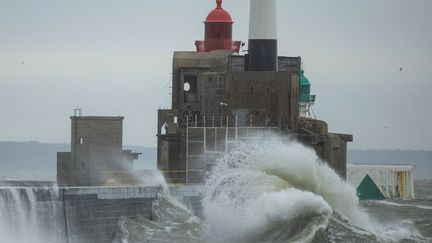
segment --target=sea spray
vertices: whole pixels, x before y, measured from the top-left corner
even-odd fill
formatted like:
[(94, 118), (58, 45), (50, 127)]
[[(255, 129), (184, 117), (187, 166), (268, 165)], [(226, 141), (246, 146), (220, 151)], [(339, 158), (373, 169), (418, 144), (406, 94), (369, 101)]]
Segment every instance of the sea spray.
[(152, 204), (152, 216), (151, 220), (138, 214), (134, 217), (120, 217), (113, 241), (113, 243), (151, 242), (155, 243), (176, 242), (186, 242), (191, 243), (198, 242), (202, 242), (202, 227), (204, 224), (202, 220), (193, 214), (192, 210), (188, 208), (181, 202), (181, 198), (176, 198), (171, 195), (170, 188), (160, 171), (155, 171), (150, 178), (135, 178), (142, 184), (148, 186), (158, 186), (161, 190), (156, 199)]
[(358, 201), (354, 189), (346, 183), (331, 169), (315, 155), (314, 151), (300, 144), (290, 141), (283, 141), (277, 137), (250, 143), (240, 143), (215, 166), (208, 179), (206, 186), (206, 193), (203, 204), (205, 218), (207, 223), (206, 231), (208, 236), (226, 237), (220, 241), (233, 241), (237, 242), (250, 241), (306, 241), (311, 240), (317, 231), (325, 228), (334, 209), (340, 212), (357, 224), (367, 227), (368, 217), (358, 206)]
[(246, 143), (238, 143), (230, 153), (220, 160), (209, 175), (205, 188), (206, 193), (203, 202), (204, 214), (206, 222), (205, 234), (211, 241), (218, 242), (228, 241), (235, 242), (312, 242), (333, 241), (339, 238), (343, 241), (362, 240), (370, 242), (397, 242), (401, 241), (416, 242), (428, 242), (410, 225), (397, 223), (382, 225), (368, 215), (360, 205), (355, 189), (344, 180), (323, 161), (318, 158), (313, 150), (298, 143), (277, 137)]
[(243, 143), (238, 142), (213, 168), (207, 175), (206, 183), (202, 188), (203, 200), (202, 204), (203, 218), (199, 220), (175, 198), (163, 192), (154, 203), (153, 212), (155, 216), (153, 220), (141, 217), (123, 218), (119, 222), (117, 242), (322, 242), (430, 242), (429, 238), (422, 237), (409, 225), (396, 221), (392, 224), (383, 225), (370, 218), (359, 204), (355, 189), (338, 176), (327, 164), (316, 156), (313, 150), (292, 141), (285, 141), (277, 137), (254, 142)]
[(190, 209), (186, 207), (177, 199), (169, 195), (168, 191), (163, 190), (154, 202), (152, 206), (152, 220), (139, 215), (131, 218), (121, 217), (119, 221), (113, 242), (117, 243), (138, 242), (151, 242), (156, 243), (161, 242), (186, 242), (190, 243), (197, 242), (203, 242), (201, 236), (203, 223), (201, 219), (193, 215)]
[(2, 242), (42, 243), (43, 242), (62, 242), (64, 231), (62, 216), (61, 204), (58, 199), (59, 197), (57, 188), (24, 188), (2, 187), (0, 189), (0, 233)]

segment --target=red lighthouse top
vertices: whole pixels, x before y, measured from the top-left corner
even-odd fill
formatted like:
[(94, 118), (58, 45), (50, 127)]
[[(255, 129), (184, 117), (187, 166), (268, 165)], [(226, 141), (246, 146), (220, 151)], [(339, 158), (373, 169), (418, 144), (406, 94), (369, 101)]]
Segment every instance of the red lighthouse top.
[(217, 3), (217, 7), (212, 11), (208, 15), (206, 20), (205, 23), (233, 23), (231, 16), (227, 11), (222, 8), (222, 0), (217, 0), (216, 3)]
[(195, 44), (198, 52), (208, 52), (216, 50), (230, 50), (236, 52), (240, 52), (241, 41), (232, 41), (232, 31), (233, 21), (230, 14), (222, 8), (222, 0), (216, 0), (217, 7), (209, 13), (205, 21), (205, 41), (196, 41)]

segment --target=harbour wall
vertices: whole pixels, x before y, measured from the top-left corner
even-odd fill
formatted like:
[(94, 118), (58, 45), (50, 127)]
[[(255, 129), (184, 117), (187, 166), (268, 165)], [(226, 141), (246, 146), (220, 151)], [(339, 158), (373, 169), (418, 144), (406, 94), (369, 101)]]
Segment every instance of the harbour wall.
[[(132, 217), (139, 215), (152, 220), (152, 205), (162, 191), (162, 187), (135, 187), (80, 187), (58, 188), (0, 188), (0, 214), (4, 222), (0, 222), (0, 226), (4, 225), (5, 230), (12, 234), (11, 230), (15, 229), (17, 235), (8, 236), (12, 240), (22, 242), (98, 242), (111, 242), (116, 230), (118, 221), (121, 216)], [(192, 187), (173, 187), (169, 189), (172, 196), (178, 198), (195, 211), (200, 211), (200, 196), (198, 188)], [(20, 235), (24, 232), (31, 232), (28, 239)]]

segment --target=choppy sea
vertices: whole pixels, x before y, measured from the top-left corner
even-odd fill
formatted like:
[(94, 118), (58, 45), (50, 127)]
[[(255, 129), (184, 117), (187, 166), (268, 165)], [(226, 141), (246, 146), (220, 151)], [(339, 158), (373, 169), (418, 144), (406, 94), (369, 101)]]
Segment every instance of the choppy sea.
[(293, 142), (284, 142), (275, 139), (265, 142), (242, 144), (220, 161), (209, 176), (202, 192), (204, 196), (202, 218), (197, 217), (178, 200), (167, 194), (161, 195), (154, 205), (155, 216), (152, 221), (138, 217), (121, 219), (116, 234), (115, 242), (432, 242), (432, 180), (421, 180), (415, 182), (416, 199), (408, 200), (366, 201), (359, 202), (354, 188), (339, 178), (335, 172), (317, 158), (313, 151)]
[[(211, 242), (377, 242), (432, 242), (432, 180), (415, 180), (415, 199), (409, 200), (359, 201), (354, 188), (343, 180), (325, 163), (319, 160), (313, 151), (297, 143), (284, 141), (275, 138), (266, 141), (242, 143), (225, 156), (207, 176), (206, 183), (201, 189), (202, 198), (202, 210), (196, 212), (180, 199), (172, 197), (167, 190), (159, 195), (152, 208), (153, 215), (152, 220), (138, 216), (120, 218), (113, 242), (129, 243), (142, 242)], [(47, 210), (37, 210), (32, 188), (26, 189), (25, 203), (13, 188), (3, 187), (0, 194), (0, 242), (22, 242), (26, 243), (67, 242), (57, 236), (62, 234), (60, 229), (56, 229), (56, 219), (61, 208), (48, 200), (46, 204)], [(58, 196), (55, 188), (50, 188), (50, 196), (54, 199)], [(161, 187), (168, 188), (165, 183)]]

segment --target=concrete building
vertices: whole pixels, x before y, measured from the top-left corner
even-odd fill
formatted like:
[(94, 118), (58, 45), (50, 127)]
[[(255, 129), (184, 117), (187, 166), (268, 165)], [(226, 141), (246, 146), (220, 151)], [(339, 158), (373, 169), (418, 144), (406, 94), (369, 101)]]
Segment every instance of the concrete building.
[(400, 198), (407, 199), (415, 197), (414, 191), (413, 174), (413, 170), (414, 166), (408, 165), (370, 165), (352, 164), (348, 164), (347, 175), (347, 181), (356, 188), (358, 192), (361, 184), (368, 175), (371, 178), (385, 198), (389, 199), (396, 198)]
[(129, 150), (123, 150), (122, 145), (122, 129), (123, 117), (112, 117), (82, 116), (76, 115), (71, 117), (71, 152), (59, 152), (57, 155), (57, 178), (59, 186), (88, 186), (103, 185), (109, 182), (112, 177), (108, 178), (107, 176), (116, 173), (128, 172), (133, 170), (133, 161), (138, 158), (139, 153), (134, 153)]
[[(253, 23), (259, 23), (251, 20), (251, 30), (253, 34), (248, 55), (240, 55), (222, 43), (217, 45), (214, 41), (233, 42), (225, 36), (219, 40), (212, 39), (213, 48), (202, 48), (195, 52), (189, 51), (175, 52), (173, 57), (172, 84), (172, 108), (158, 111), (158, 167), (170, 183), (190, 184), (201, 183), (205, 174), (222, 154), (228, 151), (238, 140), (257, 139), (276, 133), (285, 136), (295, 137), (306, 145), (313, 147), (319, 156), (330, 164), (342, 177), (346, 177), (346, 144), (352, 140), (352, 135), (329, 133), (327, 124), (323, 121), (301, 116), (299, 111), (301, 107), (300, 99), (309, 96), (305, 101), (310, 106), (316, 98), (310, 95), (310, 89), (301, 92), (302, 87), (310, 88), (310, 83), (300, 84), (302, 74), (300, 57), (277, 56), (277, 41), (270, 36), (268, 40), (261, 41), (259, 32), (274, 28), (263, 28), (261, 20), (259, 30), (253, 29)], [(217, 1), (217, 8), (210, 13), (205, 23), (217, 22), (222, 26), (214, 31), (225, 28), (231, 30), (232, 20), (230, 15), (221, 7), (222, 1)], [(257, 17), (263, 19), (274, 18), (273, 11), (276, 6), (274, 1), (252, 1), (252, 18)], [(250, 60), (252, 58), (263, 58), (270, 61)], [(266, 3), (271, 5), (263, 8), (257, 5)], [(206, 36), (216, 36), (206, 32)], [(259, 9), (270, 10), (264, 13)], [(267, 24), (272, 25), (274, 19)]]

